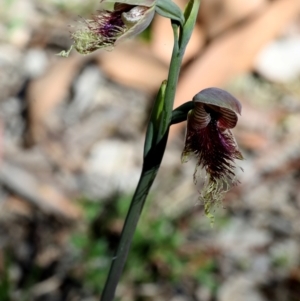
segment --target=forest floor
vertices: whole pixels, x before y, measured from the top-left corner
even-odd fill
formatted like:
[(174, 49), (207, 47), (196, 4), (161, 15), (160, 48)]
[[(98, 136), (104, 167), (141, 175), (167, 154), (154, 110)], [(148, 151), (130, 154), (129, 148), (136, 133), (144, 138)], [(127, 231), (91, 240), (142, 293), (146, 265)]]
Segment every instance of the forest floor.
[[(55, 55), (71, 45), (68, 26), (78, 20), (78, 15), (88, 17), (97, 7), (97, 1), (72, 1), (4, 0), (0, 5), (0, 138), (1, 144), (0, 181), (0, 301), (93, 301), (99, 299), (113, 253), (116, 247), (129, 204), (140, 174), (145, 131), (152, 105), (160, 83), (166, 78), (171, 47), (169, 24), (161, 18), (156, 18), (150, 30), (140, 38), (120, 44), (114, 51), (98, 51), (85, 57), (74, 53), (67, 59)], [(238, 162), (237, 177), (240, 183), (226, 194), (222, 205), (214, 211), (215, 221), (212, 228), (198, 199), (202, 183), (193, 184), (195, 159), (183, 165), (180, 158), (184, 142), (185, 123), (173, 128), (161, 169), (152, 189), (141, 219), (121, 282), (117, 291), (117, 301), (165, 301), (300, 301), (300, 64), (300, 51), (289, 57), (291, 43), (299, 50), (300, 30), (299, 11), (292, 5), (298, 1), (253, 1), (252, 6), (230, 7), (232, 1), (217, 1), (222, 11), (214, 10), (205, 0), (191, 43), (187, 51), (178, 87), (176, 107), (206, 86), (217, 86), (227, 90), (242, 102), (243, 109), (233, 133), (245, 159)], [(261, 50), (277, 37), (285, 54), (283, 67), (277, 59), (269, 64)]]

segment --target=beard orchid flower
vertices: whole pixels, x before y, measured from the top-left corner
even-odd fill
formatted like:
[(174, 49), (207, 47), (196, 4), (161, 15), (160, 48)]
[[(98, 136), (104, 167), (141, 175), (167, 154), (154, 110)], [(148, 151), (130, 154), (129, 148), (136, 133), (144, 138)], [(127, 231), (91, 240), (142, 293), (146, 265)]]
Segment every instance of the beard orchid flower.
[(91, 20), (84, 20), (83, 27), (70, 34), (74, 44), (68, 52), (63, 51), (60, 55), (63, 56), (68, 56), (73, 46), (80, 54), (88, 54), (96, 50), (104, 48), (108, 49), (112, 49), (116, 43), (127, 38), (137, 35), (146, 29), (149, 25), (154, 17), (156, 0), (100, 0), (100, 10), (96, 13)]
[(118, 43), (123, 40), (137, 35), (144, 31), (150, 24), (156, 12), (164, 17), (169, 18), (178, 22), (183, 25), (185, 19), (183, 14), (179, 7), (171, 0), (100, 0), (100, 8), (91, 20), (85, 20), (80, 28), (71, 33), (71, 37), (74, 42), (70, 49), (67, 51), (63, 51), (57, 55), (68, 57), (72, 49), (74, 48), (81, 54), (88, 54), (96, 50), (104, 48), (110, 50)]
[(187, 119), (187, 126), (185, 144), (182, 156), (182, 162), (186, 162), (190, 157), (191, 154), (195, 155), (197, 159), (196, 169), (194, 175), (194, 181), (196, 184), (197, 176), (197, 167), (203, 168), (206, 174), (203, 187), (199, 199), (203, 202), (205, 214), (213, 221), (213, 216), (211, 213), (212, 206), (221, 202), (223, 195), (233, 184), (237, 183), (235, 176), (235, 159), (244, 159), (239, 150), (236, 142), (230, 129), (236, 126), (238, 119), (237, 114), (241, 114), (241, 105), (239, 101), (227, 92), (218, 88), (209, 88), (201, 91), (193, 97), (194, 109), (189, 111)]

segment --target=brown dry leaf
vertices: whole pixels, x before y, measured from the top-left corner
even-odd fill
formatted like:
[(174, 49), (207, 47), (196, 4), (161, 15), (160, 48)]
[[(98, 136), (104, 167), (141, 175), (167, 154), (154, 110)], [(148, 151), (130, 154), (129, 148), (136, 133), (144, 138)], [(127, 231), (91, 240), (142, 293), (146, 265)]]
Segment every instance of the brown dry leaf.
[(258, 12), (262, 9), (268, 4), (268, 0), (254, 0), (250, 1), (246, 0), (204, 0), (201, 4), (201, 8), (199, 14), (199, 18), (203, 23), (208, 36), (211, 38), (223, 32), (231, 26), (237, 22), (254, 14)]
[[(186, 69), (179, 82), (175, 102), (176, 107), (189, 100), (197, 93), (204, 88), (214, 86), (221, 86), (237, 75), (250, 70), (252, 68), (255, 57), (265, 44), (277, 36), (287, 24), (298, 16), (300, 9), (300, 0), (278, 0), (269, 5), (259, 16), (236, 29), (215, 40), (197, 60)], [(180, 124), (171, 128), (170, 137), (174, 137), (183, 126)]]
[(32, 215), (32, 207), (27, 203), (23, 200), (17, 196), (9, 196), (3, 205), (3, 211), (7, 212), (5, 213), (7, 214), (18, 215), (22, 216), (29, 217)]
[(149, 47), (138, 41), (129, 41), (119, 45), (111, 52), (101, 51), (97, 57), (99, 63), (102, 70), (112, 79), (121, 83), (147, 92), (154, 93), (156, 92), (162, 81), (166, 79), (168, 71), (167, 67), (155, 57)]
[(62, 193), (55, 187), (51, 185), (42, 183), (38, 186), (37, 191), (37, 192), (43, 201), (45, 206), (46, 205), (50, 207), (48, 208), (52, 207), (58, 213), (71, 219), (77, 219), (81, 217), (81, 211), (78, 207), (71, 203), (71, 201)]
[(19, 198), (24, 200), (43, 211), (50, 214), (54, 214), (72, 220), (79, 218), (81, 215), (81, 210), (70, 201), (65, 195), (52, 185), (44, 183), (38, 180), (36, 176), (22, 168), (6, 162), (2, 162), (0, 169), (0, 181), (4, 187), (5, 187)]
[(29, 104), (29, 129), (31, 142), (35, 142), (43, 140), (45, 137), (45, 125), (52, 112), (58, 104), (60, 104), (68, 94), (70, 86), (79, 68), (86, 60), (84, 56), (80, 56), (75, 54), (68, 58), (61, 58), (56, 61), (44, 76), (32, 81), (28, 87), (28, 91), (26, 96)]

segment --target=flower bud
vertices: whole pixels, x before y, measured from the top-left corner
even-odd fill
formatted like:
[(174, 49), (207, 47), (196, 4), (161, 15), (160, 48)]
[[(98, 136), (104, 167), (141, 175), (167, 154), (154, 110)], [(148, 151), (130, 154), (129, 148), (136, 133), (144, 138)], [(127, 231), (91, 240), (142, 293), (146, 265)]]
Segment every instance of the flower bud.
[(226, 91), (216, 88), (209, 88), (203, 90), (193, 98), (194, 105), (194, 109), (188, 112), (185, 146), (182, 155), (182, 162), (186, 162), (193, 153), (197, 158), (197, 162), (193, 180), (196, 182), (196, 173), (199, 166), (205, 170), (206, 174), (204, 186), (201, 192), (200, 199), (204, 204), (205, 214), (213, 219), (213, 215), (210, 213), (212, 206), (221, 202), (223, 194), (231, 187), (231, 185), (237, 183), (235, 176), (235, 159), (243, 159), (235, 140), (230, 130), (236, 126), (238, 119), (237, 114), (241, 114), (241, 105), (239, 101)]

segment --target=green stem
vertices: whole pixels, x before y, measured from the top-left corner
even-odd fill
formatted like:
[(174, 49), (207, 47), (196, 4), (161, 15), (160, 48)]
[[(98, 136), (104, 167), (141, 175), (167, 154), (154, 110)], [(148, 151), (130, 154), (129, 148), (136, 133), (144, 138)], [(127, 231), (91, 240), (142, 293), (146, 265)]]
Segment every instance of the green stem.
[(125, 222), (122, 232), (118, 248), (114, 257), (113, 258), (110, 271), (108, 276), (107, 281), (100, 300), (105, 301), (110, 301), (114, 299), (114, 294), (125, 264), (131, 244), (132, 239), (143, 207), (149, 190), (156, 176), (158, 168), (154, 168), (147, 171), (143, 171), (140, 178), (139, 182), (132, 200)]
[[(163, 109), (163, 115), (160, 121), (166, 125), (158, 127), (160, 132), (156, 133), (156, 137), (152, 137), (157, 141), (152, 141), (149, 151), (144, 154), (144, 161), (143, 168), (140, 179), (132, 199), (131, 204), (122, 231), (118, 248), (112, 262), (108, 277), (101, 298), (102, 301), (111, 301), (113, 300), (116, 288), (124, 267), (135, 231), (140, 215), (150, 189), (155, 178), (161, 163), (166, 145), (169, 129), (166, 123), (170, 123), (173, 104), (173, 100), (175, 95), (175, 90), (178, 79), (182, 57), (178, 51), (178, 47), (174, 47), (173, 53), (171, 61), (171, 66), (167, 83), (164, 102), (168, 107)], [(175, 44), (178, 45), (178, 27), (176, 24), (172, 24), (175, 40)]]
[[(200, 3), (200, 0), (191, 1), (193, 14), (192, 19), (194, 19), (187, 30), (182, 29), (182, 37), (179, 36), (179, 26), (176, 22), (172, 22), (172, 26), (174, 35), (174, 45), (166, 87), (162, 95), (158, 95), (154, 108), (161, 108), (158, 102), (163, 101), (163, 107), (158, 119), (158, 109), (153, 110), (148, 127), (145, 144), (144, 161), (143, 167), (140, 179), (133, 197), (131, 203), (122, 231), (118, 248), (113, 259), (105, 286), (100, 301), (111, 301), (114, 299), (115, 291), (123, 270), (125, 264), (138, 221), (150, 189), (156, 176), (162, 160), (167, 142), (169, 130), (172, 119), (172, 112), (175, 94), (180, 71), (181, 64), (185, 49), (195, 22)], [(153, 120), (156, 120), (156, 124), (153, 125)]]

